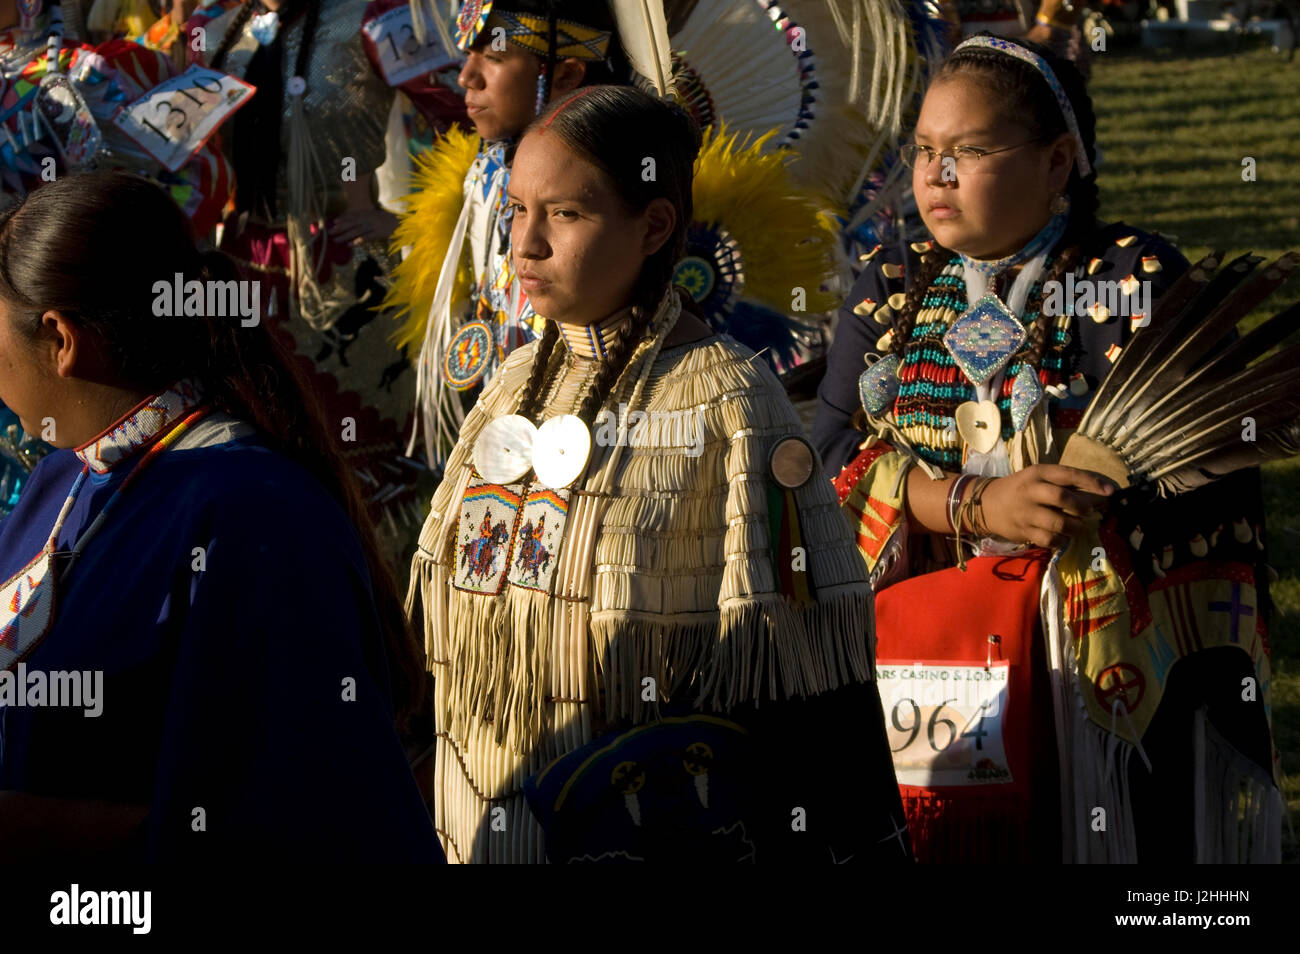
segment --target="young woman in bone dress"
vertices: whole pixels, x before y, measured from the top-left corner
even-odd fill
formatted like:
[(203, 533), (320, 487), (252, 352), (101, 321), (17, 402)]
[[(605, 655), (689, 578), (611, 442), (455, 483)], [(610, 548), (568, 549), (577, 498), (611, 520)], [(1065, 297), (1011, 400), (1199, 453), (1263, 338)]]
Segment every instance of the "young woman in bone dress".
[[(437, 751), (435, 821), (450, 861), (523, 862), (586, 860), (909, 860), (910, 856), (872, 677), (870, 596), (864, 568), (817, 459), (774, 375), (749, 350), (711, 330), (684, 307), (669, 281), (691, 217), (691, 177), (700, 136), (684, 112), (632, 88), (589, 86), (557, 101), (525, 133), (514, 156), (509, 186), (516, 271), (546, 328), (541, 338), (513, 352), (467, 417), (421, 536), (407, 608), (422, 611), (436, 694)], [(556, 798), (548, 795), (556, 777), (569, 779)]]

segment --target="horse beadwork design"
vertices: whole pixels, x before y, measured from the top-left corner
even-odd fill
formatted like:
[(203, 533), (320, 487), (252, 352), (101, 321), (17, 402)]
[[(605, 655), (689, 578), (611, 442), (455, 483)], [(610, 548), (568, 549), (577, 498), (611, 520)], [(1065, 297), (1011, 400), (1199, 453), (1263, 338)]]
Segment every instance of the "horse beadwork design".
[(565, 528), (570, 494), (568, 490), (557, 491), (540, 487), (525, 493), (523, 482), (508, 485), (492, 484), (476, 473), (470, 480), (463, 497), (458, 532), (459, 564), (452, 583), (459, 590), (487, 595), (499, 594), (507, 581), (515, 586), (549, 593)]
[(482, 594), (497, 594), (503, 588), (513, 546), (512, 535), (518, 524), (517, 515), (523, 501), (522, 485), (491, 484), (477, 474), (470, 480), (463, 497), (458, 532), (459, 565), (452, 582), (459, 589)]
[(503, 520), (491, 525), (491, 510), (489, 509), (481, 525), (479, 535), (461, 546), (461, 567), (466, 570), (463, 580), (467, 582), (473, 579), (480, 583), (487, 579), (489, 575), (500, 572), (500, 549), (508, 542), (509, 532), (507, 523)]
[(544, 512), (535, 527), (531, 520), (523, 528), (519, 553), (515, 561), (515, 568), (522, 568), (524, 577), (531, 575), (534, 587), (540, 586), (540, 574), (549, 568), (551, 553), (542, 541), (546, 532)]

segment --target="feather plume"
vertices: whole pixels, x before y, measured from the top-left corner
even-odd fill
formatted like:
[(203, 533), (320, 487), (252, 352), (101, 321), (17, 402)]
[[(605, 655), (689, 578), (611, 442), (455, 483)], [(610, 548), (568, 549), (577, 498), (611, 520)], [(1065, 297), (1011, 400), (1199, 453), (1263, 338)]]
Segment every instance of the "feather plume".
[(1240, 319), (1283, 284), (1300, 263), (1300, 254), (1290, 252), (1251, 278), (1261, 259), (1245, 254), (1214, 274), (1222, 255), (1216, 252), (1201, 261), (1175, 284), (1155, 312), (1151, 324), (1135, 333), (1097, 392), (1060, 459), (1063, 464), (1079, 466), (1110, 465), (1106, 472), (1125, 481), (1130, 477), (1153, 483), (1162, 495), (1181, 493), (1238, 469), (1300, 452), (1300, 379), (1294, 372), (1300, 361), (1300, 343), (1267, 357), (1262, 357), (1300, 327), (1300, 304), (1286, 309), (1227, 346), (1222, 344)]
[(479, 148), (479, 138), (452, 127), (437, 141), (432, 149), (417, 159), (412, 179), (413, 190), (391, 244), (395, 254), (408, 246), (411, 252), (395, 267), (384, 307), (392, 307), (403, 324), (392, 337), (406, 354), (415, 354), (417, 404), (415, 423), (406, 452), (413, 453), (418, 436), (423, 433), (426, 458), (432, 467), (442, 462), (454, 443), (464, 410), (459, 394), (444, 386), (439, 360), (455, 329), (451, 316), (466, 299), (472, 276), (467, 257), (447, 262), (454, 242), (458, 255), (462, 245), (457, 241), (466, 221), (465, 179)]
[[(1182, 378), (1184, 388), (1198, 387), (1201, 382), (1211, 382), (1226, 371), (1233, 372), (1242, 370), (1284, 340), (1296, 327), (1296, 312), (1300, 305), (1293, 306), (1267, 320), (1247, 335), (1236, 340), (1223, 349), (1211, 360), (1205, 361)], [(1134, 405), (1124, 432), (1116, 435), (1121, 451), (1128, 442), (1128, 435), (1140, 429), (1149, 417), (1167, 412), (1173, 408), (1175, 399), (1181, 399), (1177, 391), (1167, 391), (1148, 406), (1146, 401)]]
[[(391, 338), (397, 346), (416, 349), (424, 339), (426, 327), (444, 257), (450, 244), (463, 200), (464, 181), (479, 147), (479, 138), (453, 126), (436, 141), (431, 149), (416, 158), (411, 180), (412, 192), (407, 198), (407, 211), (401, 215), (391, 243), (391, 251), (398, 257), (406, 247), (411, 251), (392, 271), (392, 282), (383, 307), (394, 310), (395, 318), (404, 322)], [(469, 268), (462, 268), (457, 273), (453, 301), (464, 300), (469, 288)]]
[(328, 251), (328, 237), (325, 232), (323, 201), (325, 176), (319, 151), (313, 142), (306, 118), (304, 95), (290, 95), (286, 165), (287, 193), (287, 232), (292, 255), (292, 274), (290, 302), (292, 313), (318, 331), (329, 329), (349, 307), (349, 301), (339, 292), (332, 293), (318, 279)]
[(1210, 448), (1152, 472), (1149, 477), (1165, 496), (1187, 492), (1239, 469), (1258, 466), (1266, 462), (1300, 455), (1300, 421), (1294, 421), (1289, 424), (1259, 434), (1255, 441), (1235, 441), (1231, 446)]
[(790, 182), (790, 153), (763, 153), (763, 147), (774, 132), (755, 139), (733, 133), (725, 125), (706, 133), (692, 186), (694, 219), (701, 223), (724, 226), (738, 244), (744, 264), (744, 297), (783, 314), (790, 310), (792, 287), (804, 287), (807, 292), (806, 313), (814, 314), (834, 308), (835, 296), (817, 287), (835, 276), (834, 236), (820, 216), (813, 197)]
[(612, 0), (611, 5), (624, 51), (632, 68), (643, 77), (662, 99), (673, 93), (671, 47), (662, 0)]
[(1153, 454), (1165, 445), (1166, 441), (1152, 442), (1150, 428), (1166, 434), (1163, 424), (1176, 417), (1186, 422), (1232, 405), (1254, 388), (1265, 387), (1269, 381), (1285, 382), (1287, 375), (1293, 375), (1300, 353), (1292, 347), (1252, 365), (1247, 365), (1296, 330), (1300, 316), (1300, 306), (1293, 306), (1220, 351), (1189, 374), (1163, 379), (1179, 382), (1164, 391), (1159, 399), (1144, 410), (1137, 403), (1125, 416), (1125, 421), (1107, 441), (1121, 453), (1130, 453), (1134, 447), (1142, 446), (1146, 454)]

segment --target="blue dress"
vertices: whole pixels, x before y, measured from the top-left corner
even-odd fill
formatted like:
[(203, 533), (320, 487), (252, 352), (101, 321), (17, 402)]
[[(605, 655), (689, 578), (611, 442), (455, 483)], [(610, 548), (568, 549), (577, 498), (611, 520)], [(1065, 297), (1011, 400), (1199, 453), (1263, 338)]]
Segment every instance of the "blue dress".
[[(29, 671), (103, 671), (99, 716), (87, 717), (81, 708), (0, 707), (0, 789), (75, 799), (147, 804), (150, 812), (133, 839), (130, 852), (143, 858), (410, 861), (444, 860), (393, 724), (384, 646), (362, 547), (344, 512), (308, 472), (252, 436), (161, 454), (128, 490), (58, 588), (54, 623), (24, 664)], [(12, 515), (0, 526), (0, 580), (8, 579), (41, 550), (82, 463), (71, 450), (58, 450), (40, 461)], [(59, 551), (69, 549), (137, 462), (133, 457), (101, 475), (90, 474), (57, 542)]]

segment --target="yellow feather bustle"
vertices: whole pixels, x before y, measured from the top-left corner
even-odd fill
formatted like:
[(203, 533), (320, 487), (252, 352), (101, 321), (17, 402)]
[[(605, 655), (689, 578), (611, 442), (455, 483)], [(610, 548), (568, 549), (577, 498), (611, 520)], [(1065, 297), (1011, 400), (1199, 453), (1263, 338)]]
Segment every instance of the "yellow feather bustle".
[(794, 186), (789, 168), (793, 155), (783, 150), (763, 154), (763, 147), (776, 133), (776, 129), (754, 140), (727, 131), (725, 124), (707, 131), (696, 166), (693, 188), (693, 217), (695, 221), (724, 227), (738, 244), (744, 267), (744, 296), (783, 313), (790, 312), (794, 287), (806, 289), (806, 312), (811, 315), (831, 309), (839, 303), (835, 295), (819, 287), (837, 276), (834, 228), (811, 193)]
[[(395, 256), (407, 246), (411, 253), (394, 268), (390, 289), (382, 307), (396, 309), (395, 317), (403, 323), (391, 338), (396, 345), (418, 351), (423, 340), (443, 261), (452, 238), (464, 199), (464, 180), (478, 152), (480, 141), (478, 135), (465, 133), (453, 126), (437, 140), (430, 150), (416, 158), (407, 210), (401, 216), (390, 246)], [(467, 297), (472, 275), (467, 254), (458, 271), (452, 297), (453, 302)]]

